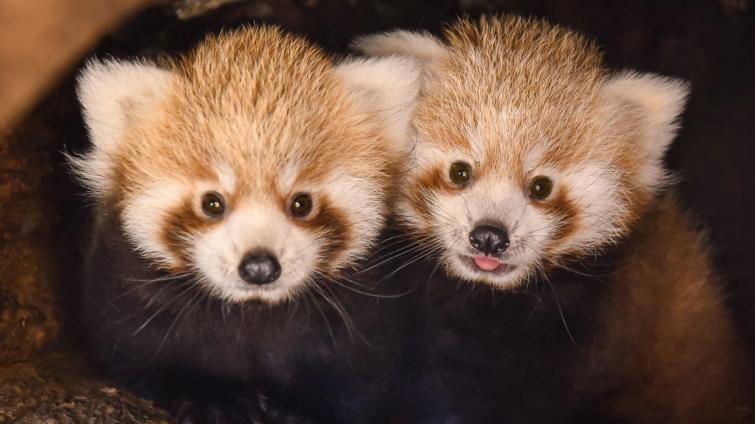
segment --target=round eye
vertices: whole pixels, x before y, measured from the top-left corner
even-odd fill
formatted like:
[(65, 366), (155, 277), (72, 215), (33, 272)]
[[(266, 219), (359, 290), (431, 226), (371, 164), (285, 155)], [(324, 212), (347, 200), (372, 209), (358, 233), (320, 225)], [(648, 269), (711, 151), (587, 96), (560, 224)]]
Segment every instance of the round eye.
[(202, 198), (201, 204), (203, 212), (210, 218), (218, 218), (224, 214), (225, 210), (225, 202), (222, 196), (218, 193), (213, 191), (205, 193)]
[(529, 192), (530, 197), (536, 200), (543, 200), (551, 194), (553, 186), (552, 180), (547, 177), (543, 176), (538, 176), (533, 179), (530, 185)]
[(452, 182), (456, 184), (461, 185), (466, 184), (470, 180), (471, 176), (471, 167), (468, 163), (464, 162), (454, 162), (451, 166), (449, 175)]
[(312, 199), (310, 195), (306, 193), (300, 193), (295, 196), (290, 206), (290, 208), (292, 215), (298, 218), (302, 218), (306, 216), (311, 212), (312, 208)]

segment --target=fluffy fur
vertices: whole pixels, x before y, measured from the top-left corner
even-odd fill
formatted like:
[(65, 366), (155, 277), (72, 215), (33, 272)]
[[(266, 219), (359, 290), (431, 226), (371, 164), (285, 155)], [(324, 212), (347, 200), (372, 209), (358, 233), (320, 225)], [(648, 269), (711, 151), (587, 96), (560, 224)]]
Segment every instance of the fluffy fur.
[[(579, 35), (557, 27), (516, 19), (504, 22), (488, 20), (479, 27), (464, 20), (449, 30), (446, 54), (432, 53), (433, 60), (426, 62), (428, 78), (414, 121), (418, 135), (404, 199), (398, 213), (414, 228), (439, 240), (446, 248), (444, 260), (449, 270), (460, 277), (506, 287), (520, 286), (539, 267), (548, 267), (564, 256), (585, 255), (625, 234), (654, 191), (664, 183), (662, 156), (671, 141), (687, 90), (684, 83), (666, 78), (629, 73), (609, 75), (603, 67), (596, 47)], [(512, 245), (501, 259), (511, 266), (506, 274), (480, 273), (466, 265), (466, 259), (475, 253), (467, 241), (469, 232), (481, 221), (498, 219), (507, 230)], [(398, 43), (429, 39), (416, 48), (442, 41), (418, 34), (407, 35), (399, 32), (358, 40), (357, 46), (373, 54)], [(543, 175), (554, 181), (554, 192), (546, 202), (532, 202), (527, 191), (532, 178)], [(464, 188), (454, 185), (448, 176), (451, 163), (464, 160), (472, 166), (472, 181)]]
[[(315, 272), (331, 276), (356, 261), (372, 245), (385, 216), (392, 168), (403, 148), (394, 140), (404, 140), (408, 103), (402, 95), (413, 90), (411, 74), (418, 71), (406, 60), (356, 60), (333, 67), (325, 56), (301, 40), (282, 37), (280, 43), (274, 30), (223, 35), (204, 44), (188, 57), (164, 70), (147, 63), (91, 62), (80, 78), (79, 92), (94, 147), (84, 158), (73, 159), (79, 176), (99, 202), (121, 215), (126, 236), (141, 254), (174, 273), (195, 272), (200, 283), (230, 302), (257, 298), (273, 302), (290, 298)], [(283, 264), (283, 275), (276, 287), (252, 291), (234, 275), (240, 256), (253, 248), (263, 248), (277, 254)], [(201, 195), (215, 190), (226, 198), (227, 218), (216, 222), (202, 219)], [(313, 195), (315, 209), (308, 219), (296, 221), (286, 214), (293, 195), (303, 192)], [(343, 146), (349, 145), (349, 158), (343, 161)], [(401, 99), (389, 90), (401, 91)]]
[[(447, 29), (444, 41), (425, 34), (396, 32), (358, 39), (355, 48), (376, 56), (410, 56), (424, 64), (424, 83), (413, 120), (416, 136), (398, 215), (418, 240), (420, 253), (437, 254), (447, 273), (441, 278), (422, 268), (402, 278), (432, 280), (425, 318), (430, 336), (425, 347), (432, 365), (421, 390), (435, 400), (431, 422), (528, 422), (615, 419), (637, 422), (733, 422), (744, 418), (743, 364), (736, 337), (702, 243), (672, 199), (658, 199), (658, 193), (668, 182), (662, 158), (673, 138), (688, 90), (684, 82), (655, 75), (608, 71), (596, 46), (577, 33), (540, 21), (517, 18), (482, 18), (478, 23), (463, 19)], [(509, 244), (503, 252), (483, 253), (470, 244), (471, 231), (483, 224), (496, 226), (508, 235)], [(531, 186), (542, 176), (552, 181), (552, 192), (542, 200), (531, 195)], [(467, 163), (471, 176), (464, 185), (451, 180), (452, 163)], [(479, 282), (494, 287), (495, 294), (473, 287)], [(457, 280), (472, 283), (471, 288), (456, 288)], [(495, 264), (491, 272), (478, 264)]]
[[(399, 341), (396, 325), (381, 323), (381, 317), (401, 320), (399, 299), (379, 311), (368, 290), (342, 275), (360, 263), (378, 238), (393, 194), (393, 179), (400, 171), (399, 158), (408, 151), (404, 142), (420, 70), (407, 59), (359, 59), (335, 64), (313, 45), (272, 28), (250, 28), (206, 39), (195, 51), (162, 67), (146, 62), (90, 62), (79, 79), (79, 94), (93, 146), (84, 156), (71, 158), (75, 171), (97, 202), (93, 241), (87, 264), (83, 298), (85, 324), (97, 356), (127, 373), (166, 374), (178, 379), (201, 377), (240, 382), (245, 388), (261, 386), (265, 392), (280, 393), (296, 408), (300, 407), (327, 422), (363, 422), (371, 418), (375, 405), (362, 404), (361, 398), (375, 400), (390, 381)], [(281, 276), (269, 284), (250, 284), (242, 279), (239, 265), (246, 254), (262, 251), (278, 259)], [(208, 192), (221, 197), (225, 212), (211, 217), (201, 207)], [(302, 192), (311, 196), (312, 209), (306, 216), (294, 216), (291, 206)], [(376, 359), (365, 346), (373, 342), (386, 358)], [(376, 361), (377, 368), (365, 369), (360, 361)], [(357, 312), (370, 319), (351, 318)]]

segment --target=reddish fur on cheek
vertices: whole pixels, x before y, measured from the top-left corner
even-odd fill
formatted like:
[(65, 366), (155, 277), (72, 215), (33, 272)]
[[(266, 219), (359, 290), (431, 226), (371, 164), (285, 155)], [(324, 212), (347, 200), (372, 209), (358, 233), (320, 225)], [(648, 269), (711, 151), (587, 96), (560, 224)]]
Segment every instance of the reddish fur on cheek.
[(560, 187), (554, 197), (541, 202), (537, 201), (532, 201), (533, 205), (541, 209), (545, 210), (548, 215), (555, 218), (556, 222), (555, 228), (551, 237), (550, 244), (553, 248), (575, 233), (577, 226), (576, 220), (578, 215), (578, 210), (575, 204), (570, 198), (566, 189)]
[(464, 186), (456, 186), (447, 181), (444, 168), (439, 165), (436, 165), (419, 175), (407, 191), (405, 195), (409, 204), (411, 204), (419, 216), (421, 218), (427, 222), (432, 222), (432, 215), (430, 198), (435, 194), (445, 194), (449, 195), (458, 193), (464, 189)]
[(295, 223), (314, 232), (318, 231), (324, 234), (320, 237), (326, 242), (322, 249), (320, 264), (321, 268), (328, 268), (330, 263), (334, 261), (340, 253), (346, 250), (353, 237), (348, 225), (349, 221), (343, 212), (331, 204), (327, 197), (323, 197), (319, 200), (320, 204), (316, 211), (314, 216), (307, 219), (298, 219), (292, 218)]
[(182, 269), (186, 267), (190, 261), (191, 244), (185, 239), (190, 235), (205, 230), (220, 220), (213, 220), (204, 217), (198, 216), (190, 199), (187, 198), (177, 207), (167, 214), (166, 225), (163, 231), (162, 240), (167, 249), (177, 258), (177, 263), (174, 269)]

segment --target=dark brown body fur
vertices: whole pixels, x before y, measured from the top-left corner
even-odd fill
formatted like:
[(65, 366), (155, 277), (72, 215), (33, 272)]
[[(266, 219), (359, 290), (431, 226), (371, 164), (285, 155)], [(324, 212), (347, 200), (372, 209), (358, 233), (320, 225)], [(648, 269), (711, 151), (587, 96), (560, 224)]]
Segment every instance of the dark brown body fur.
[(590, 370), (585, 375), (584, 387), (597, 387), (602, 391), (616, 390), (617, 394), (606, 401), (606, 412), (631, 418), (635, 422), (671, 422), (680, 423), (749, 422), (748, 401), (750, 374), (729, 312), (725, 303), (722, 287), (712, 267), (705, 236), (694, 229), (695, 222), (680, 208), (674, 197), (666, 195), (642, 221), (634, 233), (622, 247), (623, 254), (614, 274), (606, 279), (610, 286), (598, 321), (602, 327), (591, 351)]

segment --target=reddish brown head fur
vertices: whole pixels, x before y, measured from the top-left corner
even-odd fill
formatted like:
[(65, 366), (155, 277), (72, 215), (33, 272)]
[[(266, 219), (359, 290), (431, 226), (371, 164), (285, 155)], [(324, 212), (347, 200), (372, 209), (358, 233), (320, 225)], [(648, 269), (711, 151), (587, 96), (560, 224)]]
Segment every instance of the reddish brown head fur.
[[(418, 136), (400, 213), (413, 231), (433, 235), (449, 250), (443, 253), (450, 270), (461, 277), (503, 285), (517, 284), (536, 269), (562, 262), (565, 258), (588, 254), (626, 234), (656, 190), (666, 182), (661, 158), (673, 136), (686, 93), (686, 86), (676, 81), (648, 75), (612, 74), (603, 66), (603, 58), (596, 45), (577, 33), (542, 21), (512, 17), (484, 17), (477, 21), (462, 19), (447, 30), (443, 41), (426, 34), (397, 32), (360, 39), (356, 46), (373, 55), (404, 54), (424, 63), (424, 83), (413, 121)], [(509, 273), (487, 273), (467, 267), (465, 259), (480, 254), (467, 243), (468, 234), (482, 222), (500, 222), (512, 245), (499, 259), (509, 265)], [(461, 161), (470, 165), (473, 179), (463, 187), (453, 187), (447, 171), (452, 163)], [(532, 199), (529, 190), (535, 177), (549, 177), (554, 189), (545, 199)]]
[[(404, 99), (389, 95), (392, 89), (412, 95), (419, 71), (410, 61), (397, 59), (348, 61), (337, 65), (313, 44), (270, 27), (244, 29), (209, 38), (189, 54), (161, 68), (145, 63), (91, 63), (80, 79), (79, 91), (95, 148), (83, 158), (73, 160), (81, 177), (101, 202), (101, 210), (115, 206), (126, 235), (137, 251), (172, 272), (196, 272), (198, 280), (219, 296), (236, 301), (252, 298), (275, 301), (289, 297), (307, 281), (318, 276), (333, 277), (369, 250), (384, 220), (393, 191), (392, 177), (400, 170), (400, 156), (406, 149), (402, 135), (409, 122)], [(283, 269), (273, 289), (248, 290), (237, 274), (238, 260), (254, 249), (274, 253)], [(206, 216), (200, 202), (207, 192), (216, 192), (225, 209), (221, 217)], [(294, 216), (290, 210), (294, 196), (308, 194), (313, 207), (304, 216)]]

